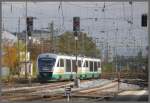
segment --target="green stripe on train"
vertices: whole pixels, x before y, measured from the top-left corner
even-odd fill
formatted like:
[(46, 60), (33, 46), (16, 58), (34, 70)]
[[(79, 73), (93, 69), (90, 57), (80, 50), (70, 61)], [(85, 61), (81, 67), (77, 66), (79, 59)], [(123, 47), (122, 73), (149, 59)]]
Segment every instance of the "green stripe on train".
[[(53, 74), (52, 79), (56, 79), (60, 80), (61, 79), (66, 80), (71, 79), (75, 79), (76, 76), (76, 74), (70, 74), (72, 73), (68, 74)], [(78, 78), (82, 79), (95, 78), (99, 78), (100, 77), (100, 73), (88, 73), (84, 74), (78, 74), (78, 76), (77, 74)]]

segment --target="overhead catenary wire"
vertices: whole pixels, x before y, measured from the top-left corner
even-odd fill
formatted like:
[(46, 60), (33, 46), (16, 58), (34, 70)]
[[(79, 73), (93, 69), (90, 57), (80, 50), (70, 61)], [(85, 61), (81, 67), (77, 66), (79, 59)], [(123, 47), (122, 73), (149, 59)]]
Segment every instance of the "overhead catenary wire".
[[(85, 30), (89, 31), (89, 32), (94, 34), (96, 33), (100, 33), (104, 32), (104, 36), (107, 33), (115, 32), (115, 28), (111, 27), (105, 28), (105, 30), (102, 30), (99, 25), (102, 21), (111, 22), (121, 21), (122, 22), (127, 22), (127, 20), (132, 20), (125, 17), (127, 17), (128, 16), (125, 8), (128, 6), (126, 2), (120, 3), (105, 3), (105, 7), (103, 4), (103, 3), (85, 3), (87, 4), (81, 3), (72, 3), (72, 1), (70, 6), (70, 2), (63, 2), (63, 7), (64, 7), (63, 12), (64, 10), (66, 10), (64, 6), (65, 6), (70, 7), (74, 5), (75, 6), (82, 6), (78, 8), (84, 8), (84, 6), (88, 6), (87, 7), (86, 9), (90, 11), (87, 13), (91, 13), (90, 10), (95, 12), (93, 17), (89, 15), (84, 17), (82, 15), (81, 20), (86, 22), (87, 20), (87, 24), (90, 26), (83, 25)], [(65, 31), (64, 27), (68, 24), (72, 22), (72, 17), (66, 16), (64, 12), (63, 13), (64, 17), (64, 20), (63, 20), (61, 8), (62, 7), (62, 3), (60, 2), (56, 3), (38, 3), (35, 5), (43, 5), (47, 7), (47, 6), (52, 4), (57, 5), (58, 5), (58, 8), (60, 8), (59, 13), (60, 17), (49, 15), (47, 17), (41, 16), (37, 17), (37, 20), (40, 28), (40, 25), (42, 25), (45, 27), (47, 26), (44, 23), (46, 23), (45, 21), (53, 19), (56, 25), (62, 24), (61, 25), (62, 27), (63, 22), (65, 23), (63, 27), (60, 28), (58, 25), (60, 32), (64, 30)], [(111, 8), (115, 7), (113, 10), (115, 9), (115, 11), (122, 7), (120, 4), (123, 4), (124, 8), (123, 6), (124, 12), (123, 15), (126, 15), (122, 17), (98, 17), (100, 16), (96, 15), (96, 12), (100, 11), (104, 7), (106, 12), (109, 9), (113, 9)], [(41, 11), (33, 10), (29, 6), (31, 6), (32, 5), (28, 5), (28, 10), (29, 9), (36, 15), (40, 14), (45, 15), (44, 11), (43, 13), (42, 10), (43, 10), (41, 6)], [(4, 25), (5, 25), (6, 30), (8, 28), (6, 27), (12, 24), (7, 24), (7, 21), (8, 19), (11, 20), (15, 19), (15, 17), (6, 17), (4, 14), (3, 19), (4, 20), (6, 20)], [(135, 31), (141, 31), (144, 29), (139, 26), (135, 24), (134, 24), (132, 25), (133, 27), (132, 32)], [(95, 21), (94, 24), (99, 24), (97, 25), (98, 26), (94, 25), (94, 30), (91, 30), (90, 23), (91, 21)], [(118, 29), (119, 31), (124, 30), (128, 31), (127, 30), (127, 27), (119, 27)], [(13, 12), (11, 13), (14, 13), (16, 7), (17, 7), (16, 5), (12, 3), (13, 4)], [(137, 19), (139, 20), (141, 18), (135, 17), (134, 18), (134, 20)], [(62, 19), (62, 22), (59, 22), (57, 21), (61, 19)], [(10, 5), (11, 3), (9, 3), (5, 5)], [(22, 27), (25, 24), (21, 24)], [(129, 36), (127, 39), (131, 39)], [(40, 24), (40, 21), (42, 22), (44, 22)], [(71, 12), (71, 9), (68, 11)], [(26, 18), (22, 18), (20, 19), (24, 19)], [(80, 14), (83, 12), (79, 11), (81, 12)], [(99, 15), (101, 15), (100, 12)], [(16, 19), (18, 18), (17, 16)], [(108, 24), (103, 24), (106, 25)], [(16, 27), (11, 27), (14, 28)], [(21, 2), (20, 4), (22, 4)], [(29, 2), (28, 4), (30, 4)], [(137, 15), (133, 15), (135, 16)], [(34, 7), (33, 8), (34, 10)], [(113, 24), (112, 25), (113, 27)], [(37, 28), (38, 30), (38, 27)]]
[[(85, 3), (82, 5), (80, 4), (67, 2), (65, 5), (67, 5), (67, 4), (72, 6), (84, 8), (91, 8), (91, 9), (95, 8), (95, 5), (91, 4), (92, 3), (88, 4), (85, 4)], [(105, 6), (107, 7), (116, 6), (117, 5), (121, 5), (117, 3), (109, 4), (109, 3)], [(99, 9), (102, 9), (103, 8), (103, 4), (102, 6), (97, 5), (98, 10)], [(100, 4), (102, 3), (98, 3), (96, 4)], [(88, 5), (93, 5), (91, 6)], [(107, 9), (107, 8), (106, 7), (106, 9)]]

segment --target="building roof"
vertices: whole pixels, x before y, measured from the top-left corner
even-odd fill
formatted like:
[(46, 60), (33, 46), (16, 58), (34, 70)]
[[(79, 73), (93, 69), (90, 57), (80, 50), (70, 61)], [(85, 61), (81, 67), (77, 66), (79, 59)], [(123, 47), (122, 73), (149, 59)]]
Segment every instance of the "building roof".
[(13, 34), (7, 31), (2, 31), (2, 40), (4, 41), (8, 40), (6, 41), (15, 42), (17, 41), (17, 37)]

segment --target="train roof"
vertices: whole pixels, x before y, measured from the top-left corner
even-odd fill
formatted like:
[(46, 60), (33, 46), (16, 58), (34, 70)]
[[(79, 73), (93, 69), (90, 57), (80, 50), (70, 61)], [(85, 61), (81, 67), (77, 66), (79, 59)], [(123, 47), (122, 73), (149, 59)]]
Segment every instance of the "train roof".
[[(60, 54), (48, 53), (43, 53), (39, 55), (38, 58), (43, 57), (47, 57), (60, 58), (70, 58), (68, 59), (72, 58), (75, 58), (77, 56), (72, 55), (64, 55)], [(96, 60), (100, 60), (100, 58), (94, 58), (83, 56), (78, 56), (77, 55), (78, 60), (86, 59), (84, 60), (94, 60), (92, 59)]]

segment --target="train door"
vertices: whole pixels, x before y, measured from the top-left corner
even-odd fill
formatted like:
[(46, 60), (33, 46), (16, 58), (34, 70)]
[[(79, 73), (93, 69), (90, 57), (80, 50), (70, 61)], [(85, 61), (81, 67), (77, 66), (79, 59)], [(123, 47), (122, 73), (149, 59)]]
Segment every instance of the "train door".
[(94, 76), (93, 72), (94, 70), (94, 65), (93, 61), (90, 61), (89, 65), (90, 63), (89, 68), (90, 66), (89, 70), (90, 68), (90, 77), (93, 78)]
[(98, 67), (97, 63), (99, 62), (94, 61), (94, 72), (97, 72), (98, 68)]
[(94, 66), (94, 78), (98, 78), (99, 77), (98, 68), (98, 64), (97, 66), (98, 62), (96, 61), (93, 62)]
[(99, 73), (101, 73), (101, 62), (99, 62), (101, 61), (97, 62), (98, 70)]
[(70, 59), (66, 59), (66, 72), (71, 72), (71, 60)]
[(66, 59), (66, 77), (65, 75), (66, 79), (70, 79), (71, 73), (71, 60), (70, 59)]
[(78, 64), (77, 73), (80, 74), (82, 73), (82, 68), (81, 67), (82, 63), (81, 65), (81, 60), (78, 60)]
[(76, 76), (76, 60), (74, 58), (72, 61), (72, 73), (74, 79)]
[(63, 62), (64, 62), (62, 58), (57, 58), (56, 64), (54, 69), (53, 72), (53, 78), (58, 79), (59, 79), (59, 80), (63, 78), (64, 70), (64, 66), (63, 68), (64, 64)]
[(72, 60), (72, 72), (74, 72), (75, 74), (76, 70), (76, 60)]
[(85, 60), (85, 72), (86, 70), (85, 74), (86, 73), (85, 77), (88, 78), (89, 78), (90, 71), (89, 66), (89, 61), (87, 60)]

